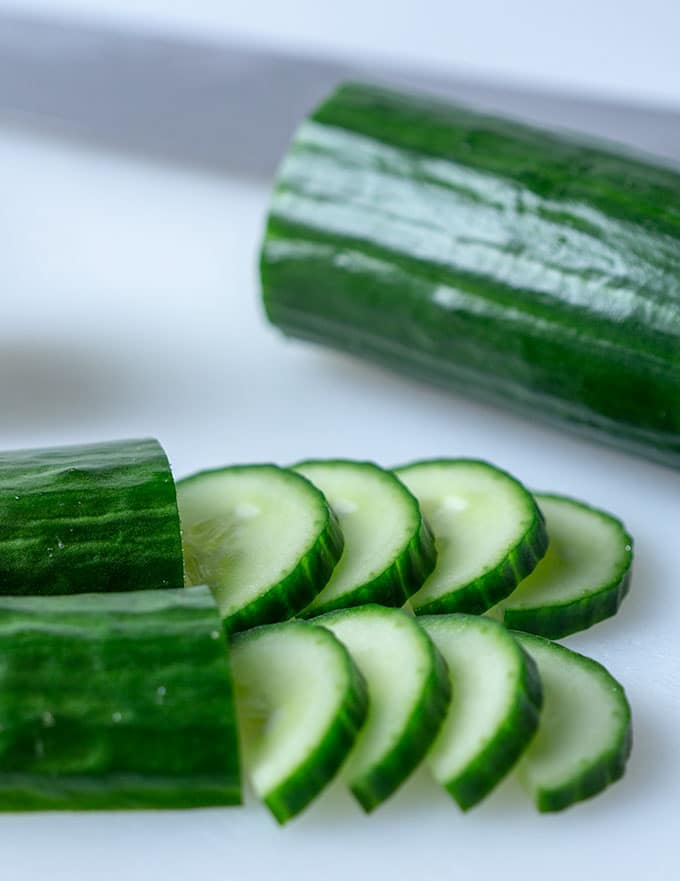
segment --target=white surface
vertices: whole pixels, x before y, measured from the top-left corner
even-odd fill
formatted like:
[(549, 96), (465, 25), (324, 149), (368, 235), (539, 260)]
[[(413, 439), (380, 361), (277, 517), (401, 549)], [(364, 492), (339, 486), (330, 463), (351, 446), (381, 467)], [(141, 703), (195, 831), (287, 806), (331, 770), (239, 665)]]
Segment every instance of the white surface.
[(344, 0), (340, 3), (299, 0), (289, 4), (271, 0), (170, 0), (0, 0), (0, 6), (51, 14), (84, 15), (95, 20), (111, 20), (218, 38), (242, 36), (276, 46), (303, 50), (318, 54), (356, 55), (411, 64), (421, 68), (499, 78), (537, 86), (562, 87), (589, 94), (644, 99), (680, 107), (680, 4), (675, 0), (574, 0), (560, 3), (541, 0), (395, 0)]
[(0, 448), (151, 434), (162, 438), (179, 477), (196, 468), (237, 461), (272, 460), (283, 463), (311, 456), (353, 456), (393, 464), (425, 456), (468, 455), (489, 458), (535, 487), (579, 495), (622, 516), (637, 541), (634, 589), (617, 617), (567, 641), (604, 662), (626, 686), (634, 711), (636, 743), (626, 778), (599, 798), (559, 816), (538, 816), (510, 782), (470, 815), (462, 815), (451, 800), (421, 776), (372, 817), (364, 817), (343, 792), (331, 792), (298, 821), (281, 830), (252, 799), (244, 809), (170, 813), (1, 816), (2, 876), (10, 881), (80, 881), (210, 878), (381, 879), (452, 877), (523, 879), (673, 879), (680, 869), (676, 838), (680, 792), (680, 542), (680, 475), (554, 432), (315, 348), (283, 341), (263, 320), (257, 298), (254, 263), (267, 200), (266, 186), (187, 173), (0, 131), (3, 312), (0, 333)]

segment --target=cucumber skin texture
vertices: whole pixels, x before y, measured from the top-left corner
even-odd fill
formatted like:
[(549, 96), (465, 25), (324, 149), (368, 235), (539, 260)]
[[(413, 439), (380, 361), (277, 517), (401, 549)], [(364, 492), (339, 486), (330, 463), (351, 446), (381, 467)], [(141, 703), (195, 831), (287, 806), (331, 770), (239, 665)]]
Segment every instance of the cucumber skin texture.
[[(549, 538), (545, 526), (545, 522), (539, 507), (534, 502), (535, 514), (520, 543), (496, 566), (462, 587), (414, 609), (416, 616), (461, 613), (482, 614), (510, 595), (517, 585), (532, 572), (547, 550)], [(413, 462), (395, 469), (397, 476), (400, 472), (419, 465), (431, 463), (465, 462), (482, 465), (500, 471), (513, 481), (528, 499), (532, 499), (531, 493), (512, 475), (483, 460), (432, 459)]]
[[(451, 687), (448, 669), (443, 658), (425, 632), (421, 631), (427, 642), (432, 663), (432, 669), (427, 679), (427, 686), (418, 705), (415, 709), (402, 739), (380, 764), (351, 783), (350, 790), (366, 813), (370, 813), (392, 795), (405, 779), (415, 770), (425, 757), (443, 723), (451, 698)], [(341, 610), (312, 619), (312, 623), (322, 626), (343, 614)], [(360, 614), (363, 609), (379, 610), (381, 606), (368, 604), (352, 611)]]
[[(588, 628), (599, 622), (615, 615), (629, 591), (632, 576), (633, 540), (621, 521), (611, 515), (605, 515), (620, 525), (623, 539), (630, 548), (626, 561), (615, 577), (593, 594), (569, 602), (531, 609), (504, 609), (503, 622), (509, 629), (531, 633), (552, 640), (557, 639)], [(562, 499), (562, 495), (541, 493), (539, 497)], [(579, 501), (581, 507), (592, 509), (599, 515), (605, 513)]]
[[(434, 101), (359, 84), (346, 84), (329, 97), (301, 127), (284, 162), (275, 187), (260, 262), (264, 306), (269, 319), (286, 334), (360, 355), (398, 370), (578, 432), (675, 467), (680, 465), (680, 174), (590, 143)], [(370, 151), (392, 151), (397, 158), (386, 160)]]
[(47, 597), (0, 598), (0, 811), (181, 808), (240, 804), (239, 751), (227, 647), (215, 604), (206, 586), (190, 589)]
[[(401, 607), (419, 589), (435, 567), (437, 556), (433, 535), (426, 521), (420, 512), (420, 526), (417, 533), (393, 564), (356, 590), (351, 592), (351, 596), (341, 595), (321, 605), (303, 609), (297, 616), (310, 619), (329, 612), (355, 606), (361, 606), (373, 603), (393, 607)], [(292, 467), (295, 469), (318, 463), (332, 465), (344, 460), (305, 460)], [(419, 509), (418, 501), (413, 497), (414, 505)]]
[(145, 439), (76, 446), (0, 453), (0, 594), (15, 595), (123, 591), (183, 587), (183, 562), (175, 486), (166, 455), (156, 440)]
[(593, 797), (623, 777), (628, 759), (632, 750), (633, 740), (632, 722), (630, 709), (623, 687), (615, 680), (603, 665), (593, 659), (534, 634), (516, 633), (517, 637), (526, 641), (530, 646), (531, 640), (546, 642), (577, 656), (600, 675), (604, 674), (624, 700), (627, 711), (627, 720), (624, 734), (619, 744), (606, 755), (603, 761), (592, 767), (584, 769), (579, 778), (570, 784), (554, 789), (538, 790), (535, 795), (535, 805), (539, 812), (546, 813), (561, 811), (576, 803)]
[[(349, 683), (343, 702), (342, 709), (334, 724), (312, 755), (311, 761), (305, 761), (305, 767), (299, 769), (286, 781), (263, 798), (265, 804), (281, 826), (304, 810), (321, 792), (338, 771), (349, 753), (366, 718), (368, 711), (368, 694), (365, 681), (342, 643), (326, 630), (345, 654)], [(236, 641), (256, 638), (261, 628), (256, 627), (233, 637)], [(314, 626), (308, 621), (290, 621), (280, 625), (289, 627)], [(315, 768), (316, 774), (314, 779), (309, 773), (309, 763)], [(267, 627), (278, 625), (263, 625)]]
[[(536, 664), (527, 652), (515, 641), (519, 653), (522, 659), (522, 675), (519, 689), (510, 714), (495, 739), (491, 741), (468, 768), (447, 784), (445, 788), (463, 811), (467, 811), (487, 797), (504, 777), (510, 772), (528, 745), (538, 729), (543, 700), (541, 682)], [(429, 616), (435, 623), (439, 616)]]
[[(263, 625), (276, 623), (287, 620), (299, 614), (314, 598), (328, 581), (344, 549), (344, 540), (338, 520), (320, 492), (313, 484), (301, 475), (295, 475), (304, 480), (323, 498), (327, 513), (327, 518), (324, 528), (315, 544), (300, 560), (294, 570), (257, 600), (248, 604), (224, 620), (223, 625), (227, 633), (231, 635)], [(191, 481), (226, 469), (219, 468), (198, 472), (177, 482), (178, 487)], [(228, 470), (256, 467), (266, 469), (271, 465), (230, 466)]]

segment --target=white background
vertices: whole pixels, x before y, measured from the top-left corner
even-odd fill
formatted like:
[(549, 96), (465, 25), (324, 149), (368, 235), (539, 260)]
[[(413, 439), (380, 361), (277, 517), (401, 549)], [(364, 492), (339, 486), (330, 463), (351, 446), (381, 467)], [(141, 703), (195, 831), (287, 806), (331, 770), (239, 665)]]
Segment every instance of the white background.
[[(250, 799), (245, 809), (166, 813), (0, 816), (2, 877), (12, 881), (186, 880), (203, 876), (248, 879), (271, 877), (333, 881), (450, 877), (526, 879), (670, 879), (680, 876), (677, 838), (680, 797), (680, 580), (680, 475), (323, 351), (284, 341), (262, 320), (254, 266), (268, 198), (268, 181), (247, 181), (127, 158), (10, 129), (0, 129), (0, 230), (3, 300), (0, 334), (0, 448), (155, 434), (164, 442), (178, 477), (198, 468), (230, 462), (268, 460), (284, 463), (310, 456), (355, 456), (391, 465), (426, 456), (483, 456), (516, 473), (532, 487), (572, 493), (623, 517), (637, 543), (633, 590), (617, 617), (567, 641), (604, 662), (625, 685), (633, 707), (636, 742), (626, 778), (602, 796), (558, 816), (537, 816), (511, 780), (479, 808), (465, 816), (422, 775), (369, 819), (337, 788), (283, 831)], [(408, 40), (399, 4), (385, 36), (385, 52)], [(421, 39), (427, 27), (442, 54), (446, 37), (425, 21), (426, 1), (412, 27)], [(298, 40), (311, 39), (317, 24), (300, 14)], [(343, 40), (369, 41), (366, 29), (348, 25)], [(255, 27), (274, 29), (281, 14), (269, 3), (269, 19)], [(671, 35), (659, 26), (659, 56), (662, 63)], [(463, 22), (480, 22), (482, 3)], [(205, 22), (218, 6), (204, 3)], [(654, 20), (654, 3), (647, 3), (644, 14)], [(246, 10), (235, 15), (246, 29)], [(344, 6), (350, 23), (355, 3)], [(364, 16), (378, 27), (368, 5)], [(616, 7), (631, 15), (631, 3)]]
[(97, 20), (106, 19), (219, 37), (247, 36), (277, 46), (300, 48), (313, 53), (359, 54), (370, 59), (396, 60), (420, 66), (501, 78), (535, 85), (558, 86), (597, 95), (641, 98), (678, 107), (680, 103), (680, 6), (677, 0), (472, 0), (291, 0), (121, 0), (1, 0), (0, 7), (63, 14), (76, 12)]

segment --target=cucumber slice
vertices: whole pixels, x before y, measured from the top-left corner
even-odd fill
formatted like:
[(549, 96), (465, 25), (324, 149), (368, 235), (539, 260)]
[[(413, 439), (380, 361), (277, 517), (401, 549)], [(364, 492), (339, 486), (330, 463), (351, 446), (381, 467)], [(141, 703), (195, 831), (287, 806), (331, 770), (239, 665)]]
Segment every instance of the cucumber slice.
[(294, 621), (256, 628), (233, 638), (231, 656), (244, 761), (255, 791), (281, 825), (298, 814), (319, 794), (335, 775), (351, 749), (366, 717), (368, 700), (365, 683), (345, 648), (328, 630), (303, 621)]
[(428, 757), (428, 763), (434, 777), (452, 796), (463, 810), (471, 808), (489, 794), (510, 770), (532, 739), (538, 726), (542, 700), (541, 684), (535, 664), (501, 624), (484, 617), (456, 614), (440, 616), (424, 616), (417, 619), (442, 654), (450, 670), (452, 698), (445, 722)]
[(144, 439), (0, 453), (0, 594), (17, 595), (132, 591), (153, 588), (182, 588), (183, 582), (180, 528), (173, 477), (166, 455), (157, 440)]
[(162, 809), (237, 804), (241, 801), (237, 729), (227, 648), (216, 605), (207, 587), (184, 589), (47, 597), (0, 597), (0, 810)]
[(345, 644), (367, 683), (370, 702), (367, 720), (343, 773), (353, 794), (368, 813), (392, 795), (423, 759), (443, 722), (450, 699), (451, 690), (446, 666), (439, 653), (413, 617), (401, 610), (372, 605), (329, 613), (313, 621), (329, 629)]
[(604, 512), (572, 499), (554, 495), (537, 494), (535, 498), (545, 516), (550, 538), (549, 550), (536, 568), (500, 606), (505, 624), (511, 628), (530, 632), (551, 638), (558, 638), (586, 628), (616, 613), (629, 588), (632, 559), (632, 539), (619, 520)]
[(594, 796), (623, 775), (632, 744), (631, 712), (624, 689), (600, 663), (538, 636), (515, 633), (515, 637), (537, 664), (544, 690), (544, 708), (538, 733), (518, 767), (520, 779), (532, 796), (540, 812), (559, 811), (578, 801)]
[(311, 480), (324, 494), (340, 521), (345, 543), (343, 554), (329, 581), (304, 612), (304, 616), (315, 615), (335, 609), (375, 602), (391, 606), (401, 606), (420, 587), (435, 565), (436, 553), (432, 536), (422, 517), (418, 502), (394, 474), (368, 462), (337, 461), (308, 461), (295, 466), (295, 470)]
[(434, 534), (438, 556), (435, 568), (420, 590), (410, 598), (415, 614), (437, 614), (455, 612), (482, 613), (510, 594), (521, 580), (533, 570), (547, 548), (547, 536), (541, 514), (532, 496), (519, 481), (507, 473), (483, 461), (461, 459), (455, 460), (442, 459), (419, 462), (397, 469), (396, 474), (415, 495)]
[(339, 527), (321, 492), (302, 476), (273, 465), (243, 465), (202, 472), (178, 482), (177, 489), (183, 536), (186, 585), (207, 583), (212, 589), (228, 632), (234, 632), (259, 624), (274, 622), (289, 618), (308, 605), (328, 580), (342, 552), (343, 542)]

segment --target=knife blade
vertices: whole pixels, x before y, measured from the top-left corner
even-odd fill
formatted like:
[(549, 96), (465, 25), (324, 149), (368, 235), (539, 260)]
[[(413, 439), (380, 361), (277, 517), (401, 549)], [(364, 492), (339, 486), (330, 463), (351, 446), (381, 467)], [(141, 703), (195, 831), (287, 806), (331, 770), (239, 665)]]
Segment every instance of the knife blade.
[(0, 14), (0, 123), (31, 128), (167, 160), (200, 165), (228, 173), (271, 177), (295, 128), (306, 112), (339, 82), (351, 77), (425, 91), (539, 124), (577, 129), (587, 134), (612, 139), (672, 161), (680, 160), (680, 112), (551, 92), (370, 63), (364, 59), (320, 58), (238, 42), (219, 42), (159, 33), (35, 16)]

